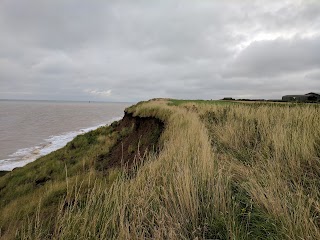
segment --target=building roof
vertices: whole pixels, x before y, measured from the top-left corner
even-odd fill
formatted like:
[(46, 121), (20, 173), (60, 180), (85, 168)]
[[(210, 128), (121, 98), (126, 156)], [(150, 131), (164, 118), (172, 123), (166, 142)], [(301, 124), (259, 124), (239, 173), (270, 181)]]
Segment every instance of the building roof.
[(307, 93), (306, 95), (285, 95), (282, 97), (307, 97)]
[(284, 97), (303, 97), (304, 96), (305, 97), (311, 95), (315, 95), (319, 97), (320, 97), (320, 93), (317, 93), (312, 92), (302, 95), (301, 93), (300, 95), (298, 94), (284, 95)]
[(320, 96), (320, 93), (317, 93), (311, 92), (304, 95), (316, 95)]

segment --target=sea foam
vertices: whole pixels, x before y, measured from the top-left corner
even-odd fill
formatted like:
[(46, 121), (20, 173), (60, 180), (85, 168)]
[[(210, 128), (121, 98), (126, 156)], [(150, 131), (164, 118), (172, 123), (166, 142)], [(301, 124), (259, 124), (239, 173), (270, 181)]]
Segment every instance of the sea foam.
[(9, 171), (13, 170), (14, 168), (21, 167), (29, 163), (34, 161), (38, 158), (42, 156), (46, 155), (63, 147), (69, 142), (74, 139), (78, 135), (83, 134), (96, 129), (103, 126), (110, 124), (114, 121), (120, 120), (122, 117), (116, 117), (107, 122), (91, 127), (80, 129), (76, 131), (72, 131), (63, 133), (59, 135), (49, 137), (42, 142), (35, 146), (27, 148), (23, 148), (18, 150), (12, 154), (8, 158), (0, 160), (0, 170)]

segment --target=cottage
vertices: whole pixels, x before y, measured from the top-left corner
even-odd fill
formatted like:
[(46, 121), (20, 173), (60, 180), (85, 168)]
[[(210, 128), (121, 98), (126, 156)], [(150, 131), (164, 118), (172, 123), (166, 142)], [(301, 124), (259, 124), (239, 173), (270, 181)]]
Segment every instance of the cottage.
[(290, 101), (303, 102), (320, 102), (320, 94), (315, 93), (311, 92), (304, 95), (287, 95), (282, 97), (282, 100), (285, 101), (292, 102)]

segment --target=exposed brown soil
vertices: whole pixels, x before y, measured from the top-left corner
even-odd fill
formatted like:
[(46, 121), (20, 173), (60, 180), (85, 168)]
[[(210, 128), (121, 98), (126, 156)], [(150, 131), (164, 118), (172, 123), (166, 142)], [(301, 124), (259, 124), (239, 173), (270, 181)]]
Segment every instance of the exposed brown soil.
[(143, 159), (144, 155), (151, 152), (156, 153), (159, 151), (159, 138), (162, 132), (164, 127), (164, 123), (159, 120), (155, 118), (149, 117), (134, 117), (130, 114), (126, 113), (123, 119), (117, 123), (112, 125), (115, 127), (114, 131), (118, 132), (119, 139), (115, 145), (111, 149), (107, 155), (103, 155), (99, 156), (96, 163), (97, 169), (101, 170), (105, 170), (116, 167), (124, 167), (130, 169), (136, 161), (137, 164)]

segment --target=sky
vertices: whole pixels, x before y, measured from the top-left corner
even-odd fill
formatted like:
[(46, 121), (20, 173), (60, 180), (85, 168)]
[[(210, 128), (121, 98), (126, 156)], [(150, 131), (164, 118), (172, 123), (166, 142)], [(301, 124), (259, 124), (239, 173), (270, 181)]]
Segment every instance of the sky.
[(286, 94), (304, 94), (310, 92), (320, 92), (320, 0), (313, 0), (194, 0), (109, 0), (105, 1), (63, 0), (0, 0), (0, 99), (78, 100), (89, 101), (127, 101), (132, 102), (160, 97), (186, 99), (220, 99), (224, 97), (277, 99)]

